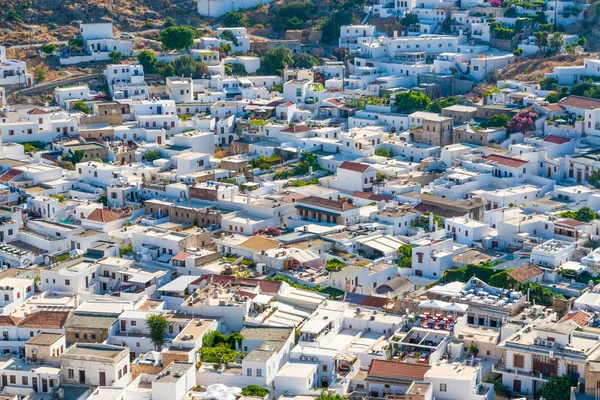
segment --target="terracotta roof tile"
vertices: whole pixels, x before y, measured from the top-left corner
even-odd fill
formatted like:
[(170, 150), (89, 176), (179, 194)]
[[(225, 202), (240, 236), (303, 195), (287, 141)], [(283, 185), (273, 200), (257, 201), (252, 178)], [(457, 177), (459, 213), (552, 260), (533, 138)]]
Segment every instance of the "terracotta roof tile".
[(358, 172), (363, 172), (370, 167), (366, 164), (357, 163), (353, 162), (345, 161), (337, 168), (342, 169), (350, 170)]
[(298, 203), (304, 203), (321, 207), (338, 210), (342, 211), (352, 209), (357, 207), (350, 204), (343, 202), (335, 200), (327, 199), (315, 196), (310, 196), (303, 198), (296, 201)]
[(34, 328), (57, 329), (62, 329), (69, 316), (69, 311), (38, 311), (38, 312), (29, 314), (18, 323), (18, 327)]
[(38, 108), (35, 108), (27, 112), (27, 114), (32, 115), (40, 115), (47, 114), (49, 113), (43, 110)]
[(20, 320), (20, 318), (12, 317), (13, 316), (2, 315), (4, 316), (0, 316), (0, 326), (16, 326)]
[(98, 208), (88, 215), (86, 219), (90, 221), (101, 222), (106, 223), (115, 221), (124, 218), (125, 216), (124, 214), (117, 212), (111, 211), (105, 208)]
[(255, 235), (251, 237), (247, 240), (240, 244), (240, 246), (253, 251), (258, 252), (264, 250), (268, 250), (272, 249), (277, 248), (279, 243), (277, 241), (273, 240), (260, 236)]
[(308, 127), (304, 125), (295, 125), (282, 130), (281, 131), (281, 132), (292, 133), (301, 133), (305, 132), (312, 131), (312, 128)]
[(571, 139), (554, 135), (549, 135), (542, 141), (556, 144), (563, 144), (567, 143), (571, 141)]
[(562, 111), (565, 109), (561, 105), (556, 103), (551, 103), (553, 104), (548, 104), (542, 107), (552, 112), (558, 111)]
[(512, 270), (507, 273), (514, 279), (520, 282), (524, 282), (537, 276), (543, 274), (543, 270), (534, 264), (527, 264)]
[(592, 315), (582, 310), (577, 310), (579, 311), (572, 312), (566, 315), (561, 319), (560, 319), (558, 323), (571, 321), (581, 327), (587, 326), (590, 321), (593, 317)]
[(567, 97), (560, 100), (558, 104), (563, 107), (571, 107), (583, 109), (589, 109), (593, 108), (600, 107), (600, 100), (579, 96), (572, 95)]
[(0, 177), (0, 181), (3, 182), (8, 182), (22, 174), (22, 171), (17, 170), (15, 169), (11, 169)]
[(494, 154), (490, 154), (489, 156), (483, 156), (482, 158), (490, 162), (495, 163), (501, 165), (512, 167), (519, 167), (528, 163), (527, 161), (521, 159)]
[(415, 381), (422, 381), (426, 373), (430, 368), (430, 365), (414, 364), (373, 359), (369, 367), (368, 377), (374, 376), (378, 377), (397, 378)]
[(176, 261), (181, 261), (183, 262), (188, 257), (192, 255), (190, 253), (182, 252), (180, 253), (179, 253), (170, 259)]
[(195, 285), (199, 285), (204, 279), (208, 282), (218, 283), (222, 285), (243, 285), (255, 287), (258, 286), (262, 293), (277, 293), (282, 283), (281, 281), (252, 279), (248, 278), (240, 278), (230, 275), (222, 275), (204, 274), (199, 277), (190, 284)]

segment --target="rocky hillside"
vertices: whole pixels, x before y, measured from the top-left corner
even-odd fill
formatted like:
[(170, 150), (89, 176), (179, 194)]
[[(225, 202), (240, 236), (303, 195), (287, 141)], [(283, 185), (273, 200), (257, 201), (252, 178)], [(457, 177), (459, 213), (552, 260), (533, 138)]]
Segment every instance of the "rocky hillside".
[(195, 11), (195, 2), (190, 0), (15, 0), (0, 0), (0, 29), (2, 33), (2, 40), (11, 42), (15, 44), (32, 42), (37, 43), (53, 40), (66, 40), (76, 32), (80, 21), (89, 22), (113, 22), (119, 31), (123, 32), (136, 31), (161, 27), (166, 16), (170, 16), (180, 23), (190, 23), (198, 26), (204, 22)]

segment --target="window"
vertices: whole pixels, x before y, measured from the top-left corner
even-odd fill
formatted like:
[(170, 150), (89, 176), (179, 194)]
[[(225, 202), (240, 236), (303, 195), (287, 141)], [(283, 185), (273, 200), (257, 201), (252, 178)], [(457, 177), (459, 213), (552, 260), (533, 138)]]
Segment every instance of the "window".
[(9, 376), (10, 380), (11, 385), (12, 384), (16, 384), (16, 375), (11, 375)]
[(73, 379), (74, 377), (74, 370), (72, 369), (68, 369), (68, 378)]
[(65, 280), (65, 285), (70, 286), (70, 280), (66, 279)]
[(257, 377), (262, 377), (262, 369), (257, 369), (256, 374)]
[(92, 334), (91, 337), (94, 341), (96, 338), (96, 334)]
[(524, 368), (524, 356), (522, 355), (516, 355), (516, 353), (513, 357), (513, 367), (516, 368)]
[(26, 376), (22, 376), (22, 385), (27, 386), (28, 384), (28, 377)]
[(417, 261), (418, 263), (422, 263), (423, 261), (423, 253), (419, 253), (421, 252), (417, 253)]
[(136, 326), (136, 323), (138, 322), (134, 321), (129, 321), (131, 322), (131, 326)]
[(327, 372), (328, 368), (327, 365), (323, 365), (322, 367), (322, 371), (325, 372)]
[(78, 338), (80, 337), (79, 333), (75, 333), (75, 338), (79, 339)]
[(34, 336), (34, 332), (32, 331), (30, 331), (30, 337), (33, 337)]
[(442, 392), (446, 392), (447, 390), (447, 385), (445, 383), (441, 383), (440, 386), (440, 391)]
[(252, 370), (251, 368), (247, 368), (247, 376), (252, 376)]

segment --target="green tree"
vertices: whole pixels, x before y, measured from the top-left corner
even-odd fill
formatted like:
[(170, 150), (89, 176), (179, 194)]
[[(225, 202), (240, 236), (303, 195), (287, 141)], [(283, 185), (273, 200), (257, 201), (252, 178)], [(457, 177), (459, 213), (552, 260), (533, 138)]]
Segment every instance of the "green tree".
[(320, 63), (318, 59), (309, 54), (305, 53), (300, 53), (295, 56), (294, 59), (295, 66), (298, 68), (307, 69), (320, 65)]
[(585, 46), (587, 44), (587, 40), (586, 38), (582, 36), (583, 37), (579, 37), (577, 44), (580, 46)]
[(323, 34), (321, 40), (322, 43), (337, 43), (339, 39), (340, 35), (340, 30), (341, 26), (346, 25), (350, 25), (354, 21), (355, 17), (353, 13), (343, 10), (338, 10), (330, 17), (323, 23), (322, 30)]
[(237, 40), (237, 39), (231, 30), (227, 30), (222, 33), (220, 38), (224, 40), (232, 42), (236, 47), (238, 45)]
[(19, 10), (11, 9), (7, 12), (6, 16), (6, 20), (9, 22), (17, 22), (22, 20), (22, 12)]
[(480, 125), (481, 127), (486, 128), (496, 127), (497, 128), (503, 128), (507, 127), (511, 120), (511, 116), (510, 118), (507, 114), (496, 114), (491, 117), (487, 120), (482, 122)]
[(548, 33), (544, 31), (536, 31), (535, 33), (534, 31), (534, 36), (536, 39), (537, 44), (540, 53), (542, 52), (544, 47), (548, 45)]
[(158, 69), (158, 59), (156, 55), (153, 51), (149, 50), (142, 50), (138, 55), (137, 59), (139, 63), (143, 66), (145, 73), (156, 73)]
[(36, 83), (43, 82), (46, 78), (47, 74), (45, 69), (38, 67), (33, 70), (33, 76)]
[(172, 27), (176, 25), (175, 20), (171, 17), (166, 17), (164, 21), (163, 28), (167, 28)]
[(429, 108), (429, 111), (432, 112), (437, 113), (441, 113), (442, 108), (448, 107), (459, 104), (457, 97), (452, 96), (450, 97), (433, 102)]
[(143, 159), (149, 162), (153, 162), (153, 161), (161, 158), (161, 154), (159, 150), (149, 150), (143, 155)]
[(51, 43), (48, 43), (41, 46), (41, 50), (44, 54), (49, 55), (56, 51), (57, 47), (55, 44)]
[(72, 103), (71, 108), (73, 110), (82, 112), (86, 114), (90, 114), (93, 112), (92, 111), (89, 106), (82, 101), (80, 100), (79, 100)]
[(246, 27), (248, 24), (248, 22), (244, 12), (240, 10), (231, 11), (226, 13), (222, 22), (223, 27)]
[(538, 394), (546, 400), (564, 400), (570, 398), (571, 388), (578, 385), (577, 379), (571, 376), (564, 375), (562, 376), (553, 377), (542, 385)]
[(564, 41), (562, 33), (558, 32), (554, 32), (550, 38), (549, 41), (549, 45), (551, 49), (553, 52), (557, 52), (562, 49), (564, 45)]
[(121, 52), (113, 50), (108, 55), (109, 58), (113, 64), (121, 62), (123, 59), (123, 55)]
[(479, 352), (479, 350), (476, 345), (472, 343), (469, 347), (469, 354), (476, 357)]
[(231, 64), (231, 73), (232, 75), (241, 76), (247, 76), (248, 74), (246, 69), (244, 65), (242, 64)]
[(175, 74), (175, 70), (172, 64), (168, 63), (164, 62), (159, 62), (157, 68), (158, 74), (164, 79), (168, 77), (176, 75)]
[(247, 397), (258, 397), (263, 398), (269, 394), (269, 392), (267, 389), (257, 385), (252, 384), (247, 386), (242, 390), (241, 395)]
[(375, 150), (375, 155), (390, 158), (394, 157), (393, 156), (393, 151), (384, 147), (380, 147)]
[(415, 14), (407, 14), (403, 19), (402, 17), (401, 23), (404, 27), (408, 27), (412, 25), (417, 24), (419, 21), (418, 16)]
[(428, 109), (431, 103), (430, 98), (425, 94), (421, 92), (411, 90), (407, 92), (398, 93), (395, 98), (396, 102), (396, 106), (399, 112), (409, 114), (418, 111), (423, 111)]
[(146, 322), (146, 326), (149, 332), (151, 341), (154, 345), (157, 351), (161, 351), (162, 348), (166, 342), (167, 328), (169, 324), (166, 318), (161, 314), (154, 314), (147, 317)]
[(596, 169), (598, 170), (593, 170), (588, 179), (588, 182), (592, 185), (597, 188), (600, 188), (600, 170)]
[(411, 246), (407, 244), (402, 244), (404, 245), (401, 245), (397, 252), (399, 257), (398, 263), (398, 267), (403, 268), (411, 268), (412, 266), (412, 248)]
[(181, 26), (172, 26), (167, 28), (162, 31), (160, 35), (161, 41), (166, 48), (172, 50), (180, 50), (190, 48), (194, 44), (194, 40), (197, 36), (197, 30), (191, 26), (183, 25)]
[(539, 83), (542, 90), (553, 90), (557, 88), (558, 84), (558, 82), (556, 78), (544, 78), (546, 79), (542, 79)]
[(597, 218), (597, 214), (594, 210), (587, 206), (585, 206), (576, 211), (575, 215), (575, 219), (582, 222), (589, 222), (596, 219)]
[(258, 74), (265, 75), (279, 75), (285, 67), (289, 67), (294, 65), (294, 62), (291, 51), (285, 46), (281, 46), (274, 49), (269, 50), (261, 57), (260, 62), (261, 66), (258, 71)]
[(186, 54), (179, 57), (173, 61), (173, 65), (176, 75), (181, 76), (190, 77), (196, 74), (197, 64), (198, 61), (191, 55)]

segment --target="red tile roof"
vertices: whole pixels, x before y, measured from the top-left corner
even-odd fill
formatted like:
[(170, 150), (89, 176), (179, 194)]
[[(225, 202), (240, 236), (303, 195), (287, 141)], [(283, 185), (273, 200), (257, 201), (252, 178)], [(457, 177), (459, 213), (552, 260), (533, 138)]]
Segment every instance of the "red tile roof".
[(171, 260), (178, 261), (186, 261), (184, 260), (188, 257), (192, 255), (191, 254), (183, 252), (182, 253), (178, 253), (178, 254), (171, 258)]
[(125, 216), (124, 214), (117, 212), (111, 211), (105, 208), (98, 208), (88, 215), (87, 220), (92, 221), (106, 223), (115, 221), (124, 218)]
[(521, 159), (494, 154), (490, 154), (489, 156), (483, 156), (482, 158), (490, 162), (506, 166), (516, 168), (514, 167), (519, 167), (528, 163), (527, 161)]
[(38, 311), (38, 312), (29, 314), (22, 319), (18, 324), (19, 327), (34, 328), (57, 329), (62, 329), (69, 316), (69, 311)]
[(570, 321), (581, 327), (587, 326), (590, 321), (594, 316), (582, 310), (577, 310), (579, 311), (572, 312), (564, 316), (559, 322), (565, 322)]
[(370, 167), (368, 166), (370, 165), (358, 163), (346, 161), (345, 161), (337, 168), (342, 169), (350, 170), (358, 172), (363, 172)]
[(542, 107), (552, 112), (558, 111), (562, 111), (565, 109), (561, 105), (556, 103), (551, 103), (553, 104), (548, 104)]
[(0, 177), (0, 181), (3, 182), (8, 182), (12, 180), (22, 174), (22, 171), (17, 170), (15, 169), (11, 169)]
[(556, 225), (560, 225), (572, 228), (576, 228), (582, 225), (584, 225), (587, 223), (571, 219), (566, 218), (556, 222)]
[(554, 135), (549, 135), (542, 141), (556, 144), (563, 144), (567, 143), (571, 141), (571, 139), (558, 136)]
[(543, 274), (543, 270), (537, 266), (533, 264), (527, 264), (512, 270), (507, 273), (514, 279), (520, 282), (525, 282), (541, 274)]
[(49, 113), (43, 110), (38, 108), (35, 108), (27, 112), (27, 114), (32, 115), (40, 115), (47, 114)]
[(296, 200), (296, 203), (305, 203), (310, 205), (342, 211), (356, 208), (354, 205), (339, 201), (323, 198), (316, 196), (309, 196), (304, 198)]
[(430, 365), (404, 363), (402, 362), (379, 360), (374, 359), (371, 362), (368, 373), (369, 376), (396, 378), (404, 379), (414, 381), (422, 381), (426, 372), (430, 369)]
[(356, 197), (368, 200), (377, 201), (382, 201), (380, 200), (389, 201), (391, 200), (391, 198), (386, 196), (372, 193), (357, 191), (352, 194), (352, 197)]
[(558, 104), (563, 107), (570, 107), (584, 109), (589, 109), (593, 108), (600, 107), (600, 100), (579, 96), (572, 95), (567, 97), (560, 100)]
[(304, 125), (296, 125), (292, 126), (282, 130), (281, 132), (292, 133), (300, 133), (305, 132), (313, 130), (312, 129)]
[(364, 299), (360, 304), (361, 306), (373, 308), (382, 308), (386, 306), (389, 302), (389, 299), (387, 298), (367, 295)]
[(286, 103), (280, 104), (281, 105), (288, 107), (293, 105), (296, 104), (289, 101), (284, 102)]
[(0, 316), (0, 326), (16, 326), (20, 320), (20, 318), (12, 317), (13, 316), (2, 315), (4, 316)]

